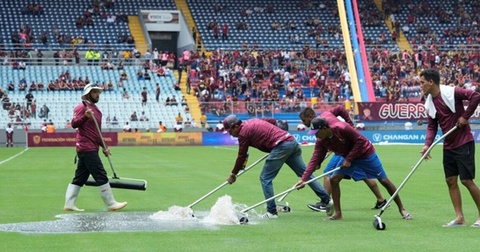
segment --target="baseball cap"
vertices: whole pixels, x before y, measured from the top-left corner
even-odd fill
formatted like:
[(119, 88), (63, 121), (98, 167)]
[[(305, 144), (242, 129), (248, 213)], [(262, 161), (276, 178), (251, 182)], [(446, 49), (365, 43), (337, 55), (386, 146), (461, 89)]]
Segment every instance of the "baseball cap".
[(315, 135), (318, 131), (319, 130), (324, 127), (329, 127), (328, 123), (325, 118), (321, 117), (316, 117), (318, 118), (314, 118), (311, 122), (311, 129), (308, 133), (308, 135)]
[(101, 87), (97, 84), (89, 83), (91, 84), (87, 84), (84, 88), (84, 90), (82, 96), (84, 96), (90, 93), (91, 90), (95, 89), (103, 91), (103, 88)]
[(224, 129), (228, 132), (231, 128), (232, 126), (240, 123), (242, 121), (236, 117), (238, 116), (232, 115), (227, 116), (223, 121)]

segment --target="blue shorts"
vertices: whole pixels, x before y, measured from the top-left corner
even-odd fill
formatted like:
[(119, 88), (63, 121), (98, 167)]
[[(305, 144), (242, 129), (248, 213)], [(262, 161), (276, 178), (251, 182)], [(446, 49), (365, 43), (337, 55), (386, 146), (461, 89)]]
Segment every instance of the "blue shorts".
[[(343, 168), (333, 173), (333, 175), (338, 174), (342, 174), (349, 178), (353, 178), (356, 181), (366, 179), (383, 179), (387, 177), (384, 169), (376, 153), (374, 153), (366, 158), (353, 160), (350, 168), (343, 169)], [(332, 169), (336, 167), (330, 168)]]
[[(336, 154), (335, 153), (332, 157), (324, 170), (324, 173), (328, 172), (342, 165), (345, 159), (341, 156)], [(365, 173), (363, 170), (359, 169), (355, 169), (355, 170), (352, 176), (347, 175), (345, 178), (346, 179), (352, 179), (352, 177), (354, 181), (359, 181), (363, 180), (367, 178)], [(330, 177), (334, 174), (331, 174)]]

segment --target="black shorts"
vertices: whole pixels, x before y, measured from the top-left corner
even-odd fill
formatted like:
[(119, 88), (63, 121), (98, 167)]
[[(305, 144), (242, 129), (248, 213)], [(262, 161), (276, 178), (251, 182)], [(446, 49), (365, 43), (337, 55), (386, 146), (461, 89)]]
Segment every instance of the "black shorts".
[(460, 176), (460, 180), (473, 180), (475, 177), (475, 144), (473, 141), (454, 149), (450, 150), (443, 150), (443, 161), (445, 177), (447, 178), (453, 176)]
[(97, 184), (102, 185), (108, 183), (108, 177), (98, 153), (99, 152), (94, 151), (90, 151), (86, 152), (77, 152), (78, 157), (78, 161), (77, 168), (75, 171), (75, 176), (71, 183), (79, 186), (83, 186), (86, 182), (89, 176), (92, 175)]

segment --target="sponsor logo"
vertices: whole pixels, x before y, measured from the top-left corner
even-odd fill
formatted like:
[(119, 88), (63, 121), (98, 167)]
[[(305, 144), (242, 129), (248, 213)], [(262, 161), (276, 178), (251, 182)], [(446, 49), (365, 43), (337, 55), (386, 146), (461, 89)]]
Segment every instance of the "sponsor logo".
[(173, 16), (169, 13), (150, 13), (148, 16), (148, 20), (152, 21), (153, 22), (168, 22), (172, 20), (173, 18)]
[(41, 141), (41, 137), (38, 135), (34, 135), (33, 140), (34, 144), (38, 145)]
[(293, 134), (294, 137), (297, 142), (300, 142), (301, 140), (301, 136), (297, 134)]
[(374, 133), (372, 137), (374, 141), (378, 142), (382, 140), (382, 135), (378, 133)]

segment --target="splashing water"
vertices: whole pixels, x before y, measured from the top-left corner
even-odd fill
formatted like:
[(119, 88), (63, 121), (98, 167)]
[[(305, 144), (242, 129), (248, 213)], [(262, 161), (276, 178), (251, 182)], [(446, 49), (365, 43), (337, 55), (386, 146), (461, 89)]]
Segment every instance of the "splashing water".
[(226, 225), (233, 225), (240, 224), (238, 215), (232, 200), (231, 196), (226, 195), (219, 198), (215, 204), (211, 209), (209, 213), (202, 221), (206, 223)]
[[(204, 224), (215, 225), (236, 225), (240, 224), (240, 218), (248, 215), (240, 211), (247, 206), (239, 204), (234, 204), (232, 201), (232, 197), (228, 195), (225, 195), (217, 199), (215, 205), (211, 207), (210, 211), (204, 212), (196, 212), (194, 216), (193, 209), (186, 207), (182, 207), (174, 205), (169, 208), (168, 211), (159, 211), (149, 217), (151, 219), (157, 221), (171, 221), (180, 220), (184, 221), (193, 220)], [(253, 216), (251, 217), (260, 216), (255, 211), (252, 211)]]
[(150, 219), (155, 220), (191, 220), (196, 218), (193, 214), (193, 210), (190, 208), (186, 207), (182, 207), (174, 205), (174, 206), (169, 207), (168, 211), (159, 211), (154, 214), (150, 216)]

